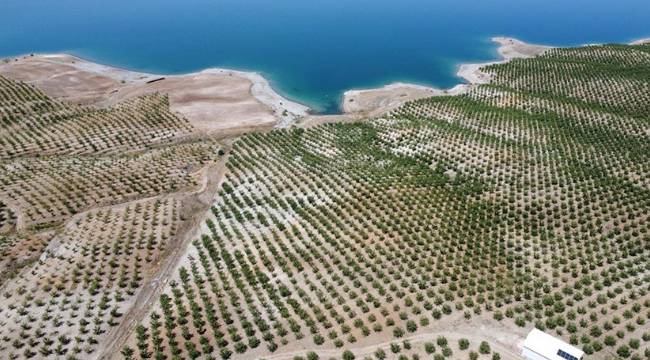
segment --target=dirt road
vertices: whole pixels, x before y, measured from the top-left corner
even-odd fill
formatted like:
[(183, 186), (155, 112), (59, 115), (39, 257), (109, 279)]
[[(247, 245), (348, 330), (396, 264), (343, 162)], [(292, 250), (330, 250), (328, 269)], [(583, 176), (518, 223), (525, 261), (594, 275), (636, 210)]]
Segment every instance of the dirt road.
[[(471, 349), (476, 350), (481, 341), (488, 341), (492, 351), (500, 354), (502, 359), (507, 360), (521, 360), (518, 350), (514, 345), (501, 343), (489, 335), (479, 336), (471, 332), (459, 332), (454, 330), (450, 331), (445, 331), (424, 333), (408, 337), (393, 340), (358, 348), (355, 348), (315, 350), (320, 358), (339, 358), (344, 350), (350, 350), (360, 359), (366, 356), (373, 357), (374, 352), (381, 347), (389, 353), (390, 343), (401, 343), (407, 340), (415, 347), (422, 343), (431, 341), (435, 343), (437, 337), (443, 336), (449, 341), (449, 345), (454, 352), (453, 358), (465, 358), (466, 354), (457, 349), (457, 341), (464, 338), (470, 341)], [(263, 357), (266, 360), (288, 360), (292, 359), (296, 356), (305, 356), (309, 350), (298, 350)], [(513, 341), (519, 340), (513, 336)], [(460, 354), (465, 354), (465, 356), (460, 356)]]
[(226, 173), (226, 166), (232, 146), (230, 140), (224, 140), (224, 156), (216, 163), (210, 165), (205, 173), (204, 184), (198, 192), (183, 199), (182, 214), (190, 214), (180, 229), (174, 241), (169, 247), (161, 258), (163, 259), (155, 274), (149, 283), (144, 285), (127, 312), (123, 316), (123, 321), (117, 326), (111, 329), (102, 343), (100, 343), (95, 358), (104, 359), (120, 358), (120, 351), (136, 327), (150, 311), (151, 307), (155, 305), (169, 278), (173, 276), (175, 270), (191, 241), (195, 239), (216, 196)]

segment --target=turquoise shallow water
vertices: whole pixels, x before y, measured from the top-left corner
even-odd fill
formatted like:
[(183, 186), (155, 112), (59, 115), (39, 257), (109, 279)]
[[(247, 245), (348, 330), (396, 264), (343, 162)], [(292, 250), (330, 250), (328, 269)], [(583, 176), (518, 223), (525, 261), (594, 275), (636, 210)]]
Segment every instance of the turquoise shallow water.
[(40, 52), (67, 52), (106, 64), (155, 73), (184, 73), (211, 67), (221, 67), (258, 71), (265, 75), (282, 94), (324, 113), (337, 113), (342, 92), (348, 89), (374, 87), (397, 81), (404, 81), (440, 87), (450, 87), (462, 81), (454, 75), (458, 63), (485, 61), (496, 58), (495, 47), (489, 40), (491, 36), (506, 35), (532, 42), (567, 46), (598, 42), (625, 42), (650, 35), (650, 0), (404, 0), (396, 1), (374, 0), (184, 0), (118, 0), (104, 1), (82, 0), (0, 0), (0, 57)]

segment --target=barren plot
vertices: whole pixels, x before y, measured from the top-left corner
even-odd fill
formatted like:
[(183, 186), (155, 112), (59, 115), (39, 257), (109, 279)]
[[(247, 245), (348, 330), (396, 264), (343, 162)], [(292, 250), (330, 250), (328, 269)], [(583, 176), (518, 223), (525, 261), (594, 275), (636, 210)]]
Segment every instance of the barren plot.
[[(202, 238), (196, 240), (156, 307), (122, 351), (125, 358), (289, 358), (306, 355), (308, 348), (321, 355), (351, 358), (376, 346), (375, 358), (408, 354), (417, 356), (489, 358), (491, 352), (477, 339), (433, 342), (426, 337), (463, 325), (483, 323), (488, 319), (507, 328), (520, 328), (522, 333), (534, 326), (565, 339), (597, 358), (639, 358), (650, 355), (650, 187), (650, 135), (647, 131), (650, 77), (649, 46), (596, 46), (573, 50), (553, 50), (537, 58), (489, 67), (495, 83), (478, 87), (465, 96), (417, 100), (397, 109), (389, 117), (362, 124), (332, 125), (248, 135), (235, 144), (229, 163), (229, 172)], [(406, 349), (403, 338), (425, 339), (416, 350)], [(493, 347), (516, 353), (515, 343), (497, 343)], [(484, 330), (488, 338), (495, 327)]]
[(187, 121), (171, 113), (167, 97), (157, 94), (142, 96), (109, 109), (98, 109), (72, 105), (50, 99), (32, 86), (10, 80), (0, 76), (0, 160), (18, 157), (69, 154), (90, 154), (143, 149), (155, 144), (167, 143), (172, 140), (190, 134), (193, 130)]

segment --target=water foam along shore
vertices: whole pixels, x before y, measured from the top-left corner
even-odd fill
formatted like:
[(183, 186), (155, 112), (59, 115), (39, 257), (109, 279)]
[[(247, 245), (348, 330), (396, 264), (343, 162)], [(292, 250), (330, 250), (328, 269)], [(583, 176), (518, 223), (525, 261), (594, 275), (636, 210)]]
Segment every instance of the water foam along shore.
[(106, 106), (144, 94), (158, 92), (168, 94), (171, 108), (184, 116), (200, 131), (206, 133), (230, 135), (267, 128), (287, 126), (308, 115), (309, 108), (298, 103), (285, 99), (275, 91), (264, 77), (257, 73), (213, 68), (194, 73), (179, 75), (163, 75), (142, 73), (99, 64), (67, 54), (25, 56), (0, 63), (0, 74), (8, 77), (35, 85), (51, 96), (64, 100), (86, 105)]
[(502, 60), (492, 62), (476, 64), (463, 64), (459, 66), (457, 75), (467, 81), (467, 84), (460, 84), (450, 89), (441, 89), (412, 84), (400, 83), (391, 84), (378, 89), (351, 90), (344, 93), (343, 100), (343, 111), (348, 114), (362, 114), (366, 116), (373, 116), (399, 106), (408, 101), (432, 96), (451, 95), (457, 95), (466, 92), (472, 85), (490, 82), (490, 76), (479, 69), (483, 67), (492, 64), (506, 62), (516, 58), (525, 58), (539, 55), (552, 47), (528, 44), (513, 38), (501, 37), (495, 37), (491, 40), (499, 44), (498, 52)]

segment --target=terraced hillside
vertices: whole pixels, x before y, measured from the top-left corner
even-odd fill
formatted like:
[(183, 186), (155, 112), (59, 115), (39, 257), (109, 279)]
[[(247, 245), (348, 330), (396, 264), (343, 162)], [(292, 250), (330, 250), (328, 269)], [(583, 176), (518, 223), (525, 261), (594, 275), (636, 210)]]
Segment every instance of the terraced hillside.
[(222, 166), (223, 145), (215, 140), (202, 137), (185, 119), (170, 111), (166, 96), (158, 94), (146, 95), (111, 108), (80, 107), (54, 100), (35, 88), (0, 76), (0, 252), (0, 358), (97, 358), (103, 345), (132, 320), (129, 316), (143, 306), (139, 303), (157, 291), (156, 284), (173, 261), (173, 254), (185, 248), (186, 238), (209, 207), (203, 204), (202, 196), (210, 196), (216, 180), (214, 176)]
[(32, 86), (10, 80), (0, 75), (0, 115), (2, 116), (0, 124), (0, 160), (29, 156), (112, 153), (146, 148), (156, 144), (163, 144), (177, 138), (189, 135), (193, 130), (187, 121), (172, 114), (169, 110), (169, 103), (167, 97), (159, 94), (146, 95), (121, 104), (114, 108), (104, 109), (77, 106), (54, 100)]
[(535, 325), (582, 348), (593, 359), (650, 357), (650, 45), (626, 46), (610, 45), (551, 50), (539, 57), (490, 66), (493, 81), (457, 97), (437, 97), (412, 102), (382, 118), (356, 124), (325, 125), (307, 129), (289, 129), (245, 136), (235, 143), (226, 178), (203, 235), (192, 244), (177, 273), (147, 320), (143, 321), (122, 352), (124, 358), (184, 359), (189, 358), (362, 358), (517, 358), (515, 341)]
[(55, 246), (50, 246), (28, 273), (23, 273), (8, 284), (3, 290), (3, 300), (13, 305), (3, 311), (9, 322), (1, 331), (6, 342), (6, 353), (19, 350), (22, 357), (72, 354), (77, 357), (90, 356), (102, 335), (119, 322), (132, 297), (147, 280), (151, 270), (177, 229), (180, 215), (178, 202), (171, 200), (152, 200), (130, 205), (120, 209), (100, 210), (91, 212), (69, 226), (57, 237)]
[(199, 169), (219, 151), (211, 142), (173, 145), (140, 153), (115, 156), (71, 157), (66, 156), (46, 159), (18, 159), (4, 164), (0, 177), (3, 187), (0, 194), (22, 211), (23, 223), (24, 227), (41, 226), (60, 222), (87, 208), (126, 202), (130, 200), (158, 195), (195, 187), (198, 181), (191, 174)]

